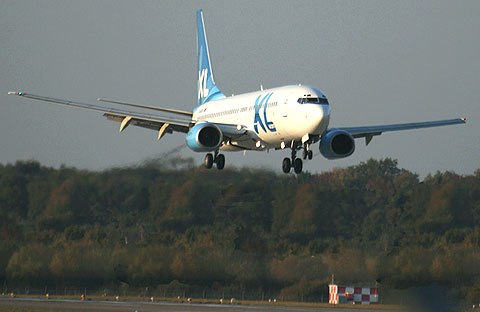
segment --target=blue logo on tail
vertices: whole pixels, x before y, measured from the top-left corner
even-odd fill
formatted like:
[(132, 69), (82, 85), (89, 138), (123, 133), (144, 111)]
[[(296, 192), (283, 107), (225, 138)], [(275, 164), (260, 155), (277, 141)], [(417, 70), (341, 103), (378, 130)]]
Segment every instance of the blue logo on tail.
[(197, 15), (197, 46), (198, 68), (198, 106), (210, 101), (225, 98), (225, 96), (218, 88), (215, 83), (211, 66), (209, 53), (202, 10), (198, 10)]

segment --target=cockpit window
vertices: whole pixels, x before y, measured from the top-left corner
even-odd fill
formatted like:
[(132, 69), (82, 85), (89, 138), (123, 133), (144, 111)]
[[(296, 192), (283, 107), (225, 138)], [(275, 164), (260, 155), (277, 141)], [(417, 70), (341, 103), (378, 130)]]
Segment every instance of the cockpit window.
[(307, 103), (324, 104), (328, 104), (328, 100), (326, 98), (314, 97), (307, 97), (303, 98), (299, 98), (297, 102), (301, 104)]

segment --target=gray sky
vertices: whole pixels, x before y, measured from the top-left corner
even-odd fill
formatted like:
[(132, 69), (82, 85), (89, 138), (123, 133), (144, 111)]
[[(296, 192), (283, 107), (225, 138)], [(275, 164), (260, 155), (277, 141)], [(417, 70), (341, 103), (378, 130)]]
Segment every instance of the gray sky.
[[(331, 126), (356, 126), (470, 117), (467, 125), (383, 134), (366, 147), (363, 140), (356, 140), (356, 151), (350, 158), (330, 161), (321, 156), (316, 143), (314, 159), (304, 164), (305, 171), (316, 172), (357, 164), (370, 158), (397, 158), (400, 166), (423, 176), (436, 171), (452, 170), (461, 174), (470, 174), (480, 167), (480, 1), (154, 1), (0, 1), (0, 163), (4, 164), (18, 160), (35, 159), (46, 165), (58, 167), (62, 164), (95, 170), (135, 164), (184, 144), (185, 135), (179, 134), (167, 135), (158, 143), (154, 131), (132, 127), (118, 134), (119, 124), (107, 120), (100, 114), (66, 108), (6, 95), (7, 91), (16, 90), (96, 104), (97, 96), (191, 111), (196, 102), (196, 9), (203, 8), (216, 83), (226, 95), (258, 90), (260, 84), (270, 87), (301, 83), (316, 86), (326, 93), (332, 108)], [(269, 152), (226, 153), (227, 165), (267, 167), (281, 172), (281, 158), (290, 155), (288, 151)], [(186, 146), (180, 153), (186, 157), (194, 157), (199, 165), (205, 154), (191, 152)]]

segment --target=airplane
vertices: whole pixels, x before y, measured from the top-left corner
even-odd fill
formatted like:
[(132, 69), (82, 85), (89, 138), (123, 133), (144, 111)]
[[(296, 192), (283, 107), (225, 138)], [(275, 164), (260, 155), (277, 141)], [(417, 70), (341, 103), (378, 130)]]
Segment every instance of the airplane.
[[(289, 173), (293, 167), (295, 174), (301, 174), (303, 167), (303, 160), (311, 160), (313, 156), (312, 145), (319, 142), (319, 151), (326, 159), (336, 159), (348, 157), (355, 151), (355, 138), (365, 138), (365, 145), (369, 144), (374, 136), (380, 135), (384, 132), (416, 129), (467, 123), (467, 118), (397, 124), (369, 126), (329, 128), (331, 108), (326, 95), (320, 90), (314, 87), (301, 85), (291, 85), (268, 89), (261, 87), (259, 91), (227, 97), (220, 91), (215, 82), (211, 64), (203, 15), (203, 10), (197, 10), (198, 104), (191, 112), (154, 106), (150, 106), (99, 98), (97, 101), (165, 113), (175, 117), (148, 113), (150, 114), (30, 94), (20, 91), (7, 93), (39, 101), (100, 112), (109, 120), (120, 122), (120, 133), (130, 125), (142, 127), (157, 131), (159, 140), (167, 133), (180, 132), (186, 134), (186, 145), (195, 152), (206, 152), (204, 164), (207, 169), (212, 168), (214, 164), (219, 171), (225, 167), (225, 156), (219, 151), (242, 151), (253, 150), (257, 151), (280, 150), (291, 150), (290, 157), (283, 158), (282, 167), (283, 173)], [(302, 151), (302, 157), (297, 157), (298, 151)]]

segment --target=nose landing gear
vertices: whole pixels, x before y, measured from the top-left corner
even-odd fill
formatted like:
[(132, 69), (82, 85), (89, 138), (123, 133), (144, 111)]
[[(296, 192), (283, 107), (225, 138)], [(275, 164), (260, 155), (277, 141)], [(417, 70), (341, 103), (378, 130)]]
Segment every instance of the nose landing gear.
[(304, 148), (303, 153), (302, 155), (304, 160), (308, 158), (310, 161), (313, 157), (313, 152), (310, 150), (305, 150)]
[(210, 153), (206, 154), (205, 159), (205, 163), (204, 161), (205, 167), (206, 169), (210, 169), (212, 168), (214, 163), (215, 163), (218, 170), (222, 170), (224, 168), (225, 164), (225, 157), (223, 154), (219, 154), (216, 150), (214, 155), (213, 155)]
[(282, 169), (284, 173), (289, 173), (291, 169), (291, 168), (293, 164), (294, 172), (297, 174), (301, 173), (303, 168), (303, 164), (302, 159), (296, 157), (296, 149), (292, 149), (291, 158), (284, 158), (283, 162), (282, 163)]

